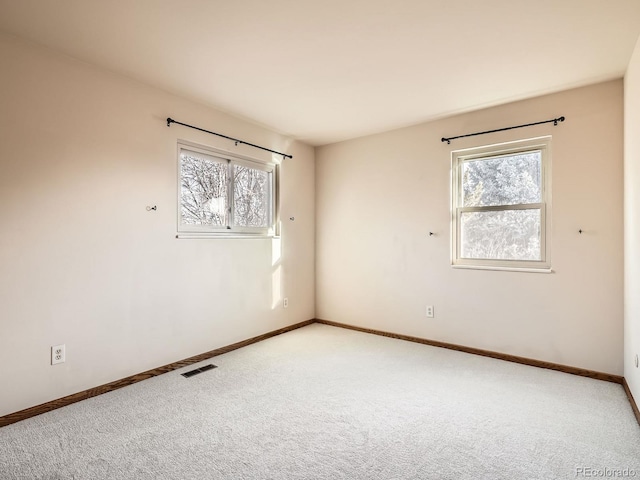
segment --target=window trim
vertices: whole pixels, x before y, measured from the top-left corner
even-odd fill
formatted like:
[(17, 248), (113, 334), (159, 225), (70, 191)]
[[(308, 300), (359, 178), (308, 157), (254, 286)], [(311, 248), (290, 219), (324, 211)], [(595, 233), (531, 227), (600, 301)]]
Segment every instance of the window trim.
[[(276, 161), (267, 161), (244, 155), (234, 153), (213, 147), (209, 147), (183, 140), (177, 140), (177, 193), (176, 197), (177, 205), (176, 215), (177, 227), (177, 238), (273, 238), (279, 236), (279, 190), (280, 164)], [(232, 223), (234, 204), (234, 193), (231, 175), (227, 179), (227, 204), (230, 210), (228, 226), (202, 225), (182, 225), (182, 215), (181, 192), (182, 187), (181, 154), (183, 150), (190, 151), (202, 155), (206, 155), (229, 165), (232, 171), (234, 165), (241, 165), (253, 169), (265, 171), (271, 174), (272, 178), (269, 187), (269, 192), (271, 207), (269, 214), (269, 227), (233, 227)]]
[[(521, 271), (544, 273), (551, 273), (551, 252), (550, 237), (551, 215), (551, 136), (546, 136), (451, 151), (451, 264), (453, 268), (464, 268), (494, 270)], [(534, 150), (541, 150), (541, 202), (537, 203), (475, 207), (462, 207), (462, 165), (467, 161), (485, 158), (509, 155), (527, 152)], [(540, 246), (541, 260), (473, 259), (460, 257), (461, 242), (460, 238), (461, 232), (459, 227), (461, 216), (464, 212), (520, 210), (525, 209), (540, 209)]]

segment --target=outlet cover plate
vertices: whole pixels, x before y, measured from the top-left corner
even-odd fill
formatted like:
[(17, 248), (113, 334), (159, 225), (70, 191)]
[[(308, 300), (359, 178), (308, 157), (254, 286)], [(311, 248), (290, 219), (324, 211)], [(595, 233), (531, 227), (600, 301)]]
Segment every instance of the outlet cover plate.
[(64, 363), (66, 359), (66, 347), (64, 343), (60, 345), (52, 346), (51, 349), (51, 365), (59, 364), (60, 363)]

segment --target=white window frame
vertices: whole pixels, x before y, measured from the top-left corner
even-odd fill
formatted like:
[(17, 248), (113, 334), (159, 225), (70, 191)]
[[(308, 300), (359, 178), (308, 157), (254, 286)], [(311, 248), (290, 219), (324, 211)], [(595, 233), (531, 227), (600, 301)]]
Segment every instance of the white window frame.
[[(454, 268), (464, 268), (538, 272), (551, 273), (550, 249), (551, 201), (551, 136), (542, 137), (452, 151), (452, 165), (451, 172), (452, 186), (451, 197), (452, 201), (451, 214), (451, 263)], [(541, 220), (540, 229), (540, 246), (541, 260), (537, 261), (528, 260), (480, 259), (462, 258), (460, 254), (461, 244), (460, 238), (461, 232), (460, 226), (462, 213), (477, 211), (501, 211), (518, 209), (540, 209)], [(499, 156), (522, 153), (536, 150), (541, 151), (541, 203), (475, 207), (464, 207), (462, 202), (463, 186), (463, 162)]]
[[(240, 237), (253, 238), (274, 237), (278, 235), (277, 227), (278, 223), (278, 210), (279, 165), (273, 162), (269, 162), (246, 156), (234, 154), (223, 150), (204, 146), (185, 141), (179, 141), (177, 151), (177, 224), (178, 238), (218, 237), (225, 238), (236, 238)], [(181, 155), (183, 151), (191, 152), (210, 157), (214, 160), (228, 165), (227, 189), (227, 201), (228, 221), (227, 225), (191, 225), (182, 223), (182, 211), (181, 198), (182, 180)], [(271, 177), (268, 194), (270, 206), (268, 227), (245, 227), (233, 225), (234, 205), (234, 188), (232, 172), (234, 165), (240, 165), (253, 169), (260, 170), (270, 173)]]

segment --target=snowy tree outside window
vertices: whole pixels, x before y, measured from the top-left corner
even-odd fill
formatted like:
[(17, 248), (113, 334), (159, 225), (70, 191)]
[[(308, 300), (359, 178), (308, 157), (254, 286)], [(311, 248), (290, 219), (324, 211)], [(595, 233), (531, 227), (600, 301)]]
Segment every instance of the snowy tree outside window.
[(550, 138), (545, 138), (453, 152), (453, 213), (452, 220), (453, 258), (453, 266), (549, 269), (548, 244), (547, 240), (549, 211), (548, 195), (549, 191), (548, 178)]
[(275, 166), (236, 158), (226, 158), (216, 152), (210, 152), (188, 146), (179, 148), (179, 195), (178, 232), (203, 233), (274, 234)]

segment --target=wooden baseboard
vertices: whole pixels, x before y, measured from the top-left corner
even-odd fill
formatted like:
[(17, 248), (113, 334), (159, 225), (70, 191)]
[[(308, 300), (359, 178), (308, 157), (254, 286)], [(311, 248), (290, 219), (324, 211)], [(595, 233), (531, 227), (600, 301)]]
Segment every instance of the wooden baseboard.
[(360, 327), (321, 319), (314, 319), (305, 321), (226, 346), (118, 380), (20, 411), (0, 417), (0, 427), (5, 426), (44, 413), (148, 379), (223, 354), (314, 323), (318, 323), (407, 341), (454, 350), (542, 368), (550, 369), (581, 376), (617, 383), (622, 385), (627, 395), (636, 418), (640, 425), (640, 412), (626, 381), (623, 377), (610, 374), (506, 354), (416, 337)]
[(376, 330), (320, 319), (316, 319), (316, 323), (324, 324), (387, 337), (433, 346), (464, 352), (531, 366), (548, 369), (615, 383), (623, 384), (623, 377), (616, 375), (605, 373), (574, 367), (523, 357), (454, 344), (405, 335)]
[(623, 387), (631, 405), (633, 411), (637, 421), (640, 425), (640, 410), (631, 392), (627, 382), (623, 377), (623, 381), (622, 383)]
[(235, 350), (290, 331), (312, 324), (316, 320), (308, 320), (299, 323), (263, 334), (258, 336), (216, 349), (166, 365), (121, 379), (39, 405), (0, 417), (0, 427), (4, 426), (44, 413), (96, 396), (163, 374)]

